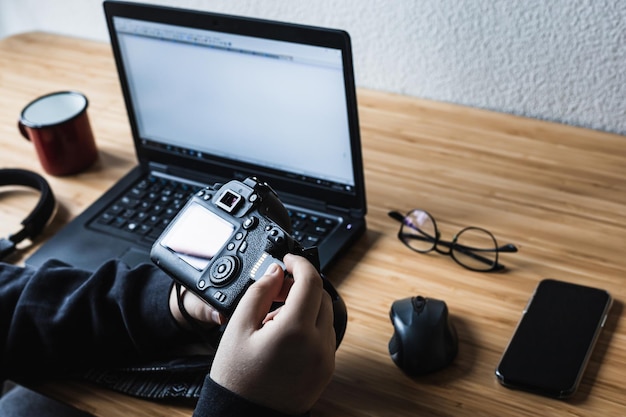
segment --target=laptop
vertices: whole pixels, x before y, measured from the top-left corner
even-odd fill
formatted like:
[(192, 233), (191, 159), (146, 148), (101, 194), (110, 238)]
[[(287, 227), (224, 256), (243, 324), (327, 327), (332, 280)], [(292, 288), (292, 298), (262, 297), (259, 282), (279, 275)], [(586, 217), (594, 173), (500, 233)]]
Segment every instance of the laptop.
[(132, 267), (149, 261), (149, 251), (154, 241), (192, 193), (207, 185), (255, 176), (271, 185), (290, 213), (295, 236), (305, 247), (317, 245), (323, 272), (365, 230), (366, 200), (350, 39), (344, 31), (135, 3), (104, 1), (104, 9), (121, 86), (130, 123), (138, 164), (95, 202), (44, 244), (25, 263), (38, 267), (51, 257), (90, 271), (111, 258), (119, 258)]

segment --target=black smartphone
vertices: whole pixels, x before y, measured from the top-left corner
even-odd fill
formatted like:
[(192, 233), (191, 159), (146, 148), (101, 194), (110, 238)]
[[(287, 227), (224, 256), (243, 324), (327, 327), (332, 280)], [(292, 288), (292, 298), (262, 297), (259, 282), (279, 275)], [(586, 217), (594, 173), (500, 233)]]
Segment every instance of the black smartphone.
[(506, 387), (520, 389), (556, 398), (566, 398), (571, 396), (577, 389), (590, 356), (608, 314), (612, 300), (609, 293), (604, 290), (551, 279), (544, 279), (538, 284), (506, 349), (496, 370), (497, 379)]

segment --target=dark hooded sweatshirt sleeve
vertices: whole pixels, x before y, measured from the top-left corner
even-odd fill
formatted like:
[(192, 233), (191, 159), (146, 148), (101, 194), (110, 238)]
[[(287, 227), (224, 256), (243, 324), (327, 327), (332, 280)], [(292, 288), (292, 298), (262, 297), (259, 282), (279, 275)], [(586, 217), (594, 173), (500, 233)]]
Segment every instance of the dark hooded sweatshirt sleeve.
[[(21, 267), (0, 263), (0, 381), (9, 378), (24, 380), (63, 376), (95, 366), (103, 367), (109, 364), (115, 366), (138, 359), (144, 360), (187, 342), (198, 341), (195, 337), (178, 326), (169, 309), (169, 295), (173, 281), (155, 266), (147, 264), (131, 269), (117, 261), (107, 262), (93, 272), (77, 269), (57, 261), (49, 261), (40, 268)], [(285, 415), (250, 402), (215, 383), (207, 376), (193, 416), (217, 416), (221, 417), (249, 415), (273, 417), (280, 417)]]
[(119, 364), (123, 361), (149, 357), (180, 343), (190, 336), (177, 325), (169, 310), (169, 296), (172, 280), (156, 267), (146, 264), (131, 270), (123, 263), (112, 261), (105, 263), (94, 272), (77, 269), (55, 261), (49, 261), (39, 269), (0, 264), (0, 348), (2, 352), (0, 359), (0, 378), (41, 378), (47, 375), (62, 375), (96, 365)]

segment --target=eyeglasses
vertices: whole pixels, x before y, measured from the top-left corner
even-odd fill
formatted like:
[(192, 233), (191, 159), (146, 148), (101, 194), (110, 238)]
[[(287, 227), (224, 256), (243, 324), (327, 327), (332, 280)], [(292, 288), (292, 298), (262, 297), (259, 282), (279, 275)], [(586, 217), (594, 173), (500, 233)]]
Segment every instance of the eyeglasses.
[(490, 272), (504, 270), (504, 265), (498, 263), (498, 253), (503, 252), (517, 252), (517, 248), (512, 244), (507, 244), (503, 246), (498, 246), (496, 239), (489, 231), (478, 227), (467, 227), (458, 232), (450, 242), (440, 240), (440, 234), (434, 218), (426, 211), (418, 209), (414, 209), (405, 216), (395, 211), (387, 213), (390, 217), (402, 223), (397, 237), (409, 248), (420, 253), (426, 253), (434, 250), (442, 255), (449, 255), (460, 265), (470, 270), (482, 272)]

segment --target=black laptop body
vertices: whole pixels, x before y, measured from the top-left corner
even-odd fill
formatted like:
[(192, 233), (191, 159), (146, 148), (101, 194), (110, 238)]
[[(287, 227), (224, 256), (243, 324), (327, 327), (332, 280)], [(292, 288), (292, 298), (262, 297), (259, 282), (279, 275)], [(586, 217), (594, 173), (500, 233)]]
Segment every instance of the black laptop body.
[(135, 3), (104, 1), (104, 10), (133, 138), (138, 164), (95, 202), (43, 245), (26, 263), (36, 267), (52, 257), (91, 271), (110, 258), (120, 258), (130, 266), (149, 261), (149, 251), (153, 242), (191, 193), (208, 184), (254, 176), (270, 184), (293, 215), (294, 232), (305, 246), (318, 246), (322, 271), (365, 230), (366, 199), (350, 38), (344, 31)]

